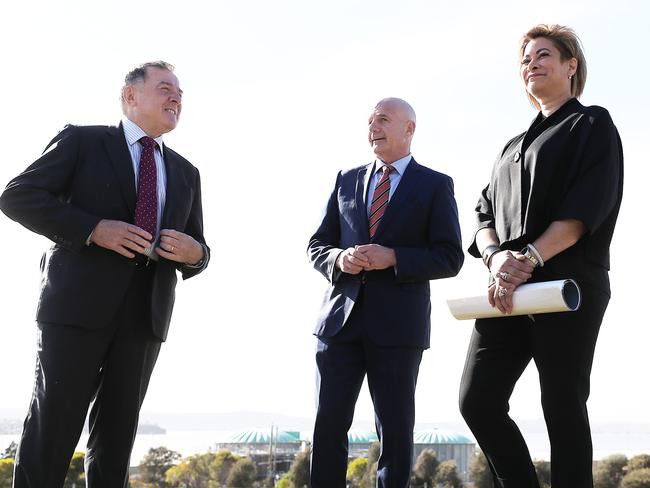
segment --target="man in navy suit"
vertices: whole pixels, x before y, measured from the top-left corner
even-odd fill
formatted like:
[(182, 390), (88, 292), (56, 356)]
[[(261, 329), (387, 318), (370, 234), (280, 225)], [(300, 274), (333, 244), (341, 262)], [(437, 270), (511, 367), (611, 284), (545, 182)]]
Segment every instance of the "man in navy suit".
[(369, 141), (377, 158), (373, 163), (339, 173), (322, 222), (308, 244), (310, 262), (330, 283), (323, 302), (315, 334), (318, 338), (316, 358), (318, 373), (318, 405), (313, 437), (311, 475), (311, 488), (345, 488), (348, 452), (347, 433), (352, 423), (355, 405), (365, 374), (374, 406), (377, 432), (382, 445), (378, 464), (377, 487), (402, 488), (409, 485), (412, 458), (415, 412), (414, 397), (418, 372), (423, 350), (429, 347), (431, 309), (429, 280), (456, 276), (464, 262), (452, 178), (415, 163), (409, 151), (416, 124), (415, 114), (411, 106), (401, 99), (390, 98), (379, 101), (369, 119)]
[(139, 412), (162, 342), (166, 338), (173, 306), (177, 270), (185, 280), (205, 270), (209, 260), (209, 249), (204, 241), (199, 170), (164, 144), (161, 136), (175, 128), (182, 108), (182, 92), (172, 66), (161, 61), (143, 64), (127, 74), (122, 92), (123, 119), (119, 126), (67, 126), (50, 143), (41, 157), (8, 184), (0, 199), (0, 208), (11, 218), (54, 242), (42, 261), (43, 280), (37, 313), (38, 351), (34, 392), (17, 454), (14, 477), (14, 488), (61, 488), (91, 403), (89, 422), (90, 433), (85, 461), (87, 486), (93, 488), (127, 487), (130, 454), (137, 430)]

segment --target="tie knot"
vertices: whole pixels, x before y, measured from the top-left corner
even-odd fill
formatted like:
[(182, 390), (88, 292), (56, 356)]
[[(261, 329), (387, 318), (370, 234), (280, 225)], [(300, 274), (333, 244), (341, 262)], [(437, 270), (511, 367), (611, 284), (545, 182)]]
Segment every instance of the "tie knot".
[(140, 137), (139, 142), (144, 148), (149, 149), (154, 148), (156, 144), (156, 141), (152, 138), (148, 136), (145, 136), (141, 138)]
[(383, 167), (383, 171), (382, 175), (389, 175), (394, 169), (392, 165), (384, 165)]

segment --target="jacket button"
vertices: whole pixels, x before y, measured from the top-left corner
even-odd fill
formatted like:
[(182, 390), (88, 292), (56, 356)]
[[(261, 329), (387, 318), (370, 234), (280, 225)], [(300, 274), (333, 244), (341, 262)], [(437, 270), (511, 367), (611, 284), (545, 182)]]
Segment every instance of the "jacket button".
[(364, 274), (361, 278), (361, 282), (362, 284), (366, 284), (366, 278)]
[(520, 160), (521, 156), (520, 152), (517, 151), (515, 154), (514, 159), (515, 162), (518, 162)]

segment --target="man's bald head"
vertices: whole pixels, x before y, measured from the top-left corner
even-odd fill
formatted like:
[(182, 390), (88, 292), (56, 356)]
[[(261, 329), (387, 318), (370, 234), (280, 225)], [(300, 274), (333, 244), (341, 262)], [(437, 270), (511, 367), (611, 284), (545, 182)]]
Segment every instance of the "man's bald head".
[(404, 100), (399, 98), (392, 97), (388, 97), (381, 100), (377, 103), (375, 108), (382, 106), (386, 106), (394, 108), (398, 112), (400, 112), (403, 118), (408, 121), (412, 121), (415, 125), (416, 121), (416, 115), (414, 110), (410, 104)]
[(415, 130), (416, 120), (415, 112), (409, 103), (399, 98), (386, 98), (379, 101), (375, 107), (369, 119), (369, 132), (368, 139), (377, 157), (388, 165), (409, 154), (411, 141)]

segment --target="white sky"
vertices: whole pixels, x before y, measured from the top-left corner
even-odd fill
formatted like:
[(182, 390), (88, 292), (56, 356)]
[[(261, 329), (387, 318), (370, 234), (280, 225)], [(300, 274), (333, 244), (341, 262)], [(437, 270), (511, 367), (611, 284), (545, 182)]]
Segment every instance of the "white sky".
[[(171, 333), (158, 362), (143, 410), (153, 412), (208, 412), (252, 410), (311, 417), (314, 406), (314, 339), (311, 333), (326, 281), (307, 264), (305, 249), (339, 170), (372, 160), (366, 140), (366, 117), (378, 99), (394, 95), (410, 101), (419, 116), (412, 152), (420, 162), (454, 177), (465, 244), (473, 234), (473, 208), (497, 152), (534, 117), (517, 76), (517, 42), (521, 34), (537, 22), (564, 23), (576, 28), (584, 43), (590, 73), (582, 103), (608, 107), (621, 134), (626, 158), (626, 191), (612, 250), (612, 300), (602, 328), (592, 376), (591, 418), (603, 420), (650, 420), (649, 357), (650, 328), (640, 309), (647, 296), (648, 234), (642, 211), (649, 174), (650, 133), (646, 115), (650, 100), (646, 87), (650, 72), (641, 32), (646, 32), (650, 11), (646, 1), (558, 1), (532, 2), (336, 0), (325, 2), (294, 0), (224, 2), (26, 1), (4, 5), (0, 30), (3, 64), (0, 88), (5, 115), (0, 121), (4, 151), (0, 172), (1, 186), (32, 162), (64, 124), (116, 124), (121, 115), (117, 96), (125, 73), (137, 63), (159, 58), (173, 63), (185, 94), (181, 124), (164, 141), (192, 161), (202, 172), (205, 233), (213, 254), (207, 272), (179, 285)], [(31, 391), (35, 356), (35, 309), (39, 285), (39, 259), (49, 243), (4, 217), (0, 218), (0, 253), (4, 262), (0, 283), (0, 408), (26, 408)], [(457, 392), (472, 324), (453, 320), (443, 298), (483, 287), (486, 277), (480, 262), (469, 257), (458, 278), (432, 284), (432, 347), (423, 358), (417, 396), (418, 422), (458, 421)], [(520, 418), (541, 418), (535, 370), (528, 368), (511, 401), (513, 415)], [(358, 419), (372, 419), (369, 396), (364, 391), (357, 406)]]

